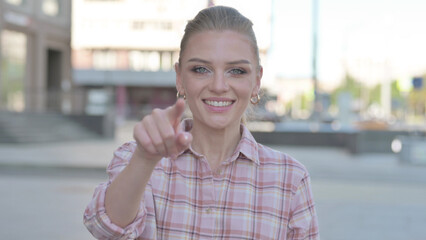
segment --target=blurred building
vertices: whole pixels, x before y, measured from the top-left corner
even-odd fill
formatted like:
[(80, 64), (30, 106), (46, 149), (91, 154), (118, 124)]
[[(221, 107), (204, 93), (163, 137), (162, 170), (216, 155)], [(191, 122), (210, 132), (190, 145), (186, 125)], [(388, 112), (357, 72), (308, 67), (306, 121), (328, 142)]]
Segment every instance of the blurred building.
[(71, 51), (70, 47), (71, 35), (71, 2), (66, 0), (0, 0), (0, 109), (19, 112), (23, 110), (41, 112), (47, 111), (64, 112), (72, 112), (74, 97), (70, 94), (73, 87), (71, 75)]
[[(102, 114), (109, 110), (109, 106), (114, 106), (118, 117), (125, 118), (139, 118), (156, 107), (162, 108), (174, 103), (176, 98), (174, 63), (178, 60), (180, 42), (187, 21), (195, 16), (198, 11), (208, 6), (213, 1), (201, 0), (113, 0), (106, 1), (91, 0), (73, 0), (72, 31), (72, 58), (74, 83), (86, 91), (87, 99), (85, 110), (87, 114)], [(270, 8), (268, 14), (263, 16), (264, 22), (256, 26), (259, 30), (266, 31), (270, 30)], [(262, 58), (265, 58), (269, 42), (262, 39), (269, 39), (269, 31), (259, 42)], [(254, 16), (255, 8), (251, 7), (251, 14), (243, 13), (249, 17)], [(266, 1), (256, 4), (265, 6)], [(240, 1), (231, 1), (236, 5)]]

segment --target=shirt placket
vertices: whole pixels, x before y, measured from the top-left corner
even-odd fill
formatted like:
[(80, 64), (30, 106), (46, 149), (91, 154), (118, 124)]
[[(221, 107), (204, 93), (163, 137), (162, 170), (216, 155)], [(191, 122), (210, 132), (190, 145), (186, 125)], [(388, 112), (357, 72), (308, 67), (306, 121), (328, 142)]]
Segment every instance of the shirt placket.
[(215, 239), (220, 239), (221, 230), (220, 219), (222, 206), (221, 205), (224, 189), (224, 187), (222, 181), (223, 175), (225, 171), (226, 165), (220, 165), (218, 169), (216, 169), (213, 173), (213, 180), (215, 196), (216, 209), (215, 214), (215, 230), (214, 234), (217, 238)]
[(202, 200), (201, 213), (201, 225), (202, 225), (200, 229), (205, 230), (205, 232), (199, 233), (203, 236), (209, 235), (213, 240), (216, 227), (216, 216), (217, 212), (215, 191), (213, 173), (208, 164), (205, 158), (203, 157), (201, 162), (203, 175), (202, 178), (202, 196), (200, 196)]

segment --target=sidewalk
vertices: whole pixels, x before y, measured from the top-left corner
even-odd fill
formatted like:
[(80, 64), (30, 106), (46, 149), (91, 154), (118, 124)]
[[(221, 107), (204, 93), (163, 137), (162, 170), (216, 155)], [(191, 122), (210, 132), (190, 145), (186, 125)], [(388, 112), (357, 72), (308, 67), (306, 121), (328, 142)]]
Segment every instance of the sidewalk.
[(34, 167), (57, 167), (80, 168), (101, 168), (105, 169), (112, 157), (113, 152), (118, 146), (114, 140), (96, 140), (92, 141), (72, 142), (57, 143), (11, 145), (5, 144), (0, 145), (0, 165)]
[[(417, 165), (401, 164), (396, 154), (371, 154), (353, 155), (340, 148), (328, 147), (318, 147), (270, 145), (274, 149), (284, 152), (294, 157), (306, 166), (313, 177), (318, 178), (354, 178), (362, 180), (375, 180), (380, 179), (388, 181), (414, 181), (420, 183), (426, 183), (426, 165)], [(114, 152), (119, 146), (128, 141), (132, 141), (132, 132), (134, 123), (129, 122), (117, 129), (116, 138), (111, 140), (89, 140), (77, 142), (64, 142), (40, 144), (0, 144), (0, 166), (53, 167), (101, 169), (105, 169), (112, 158)]]
[[(352, 155), (339, 148), (322, 147), (272, 146), (270, 147), (291, 155), (306, 166), (311, 175), (313, 192), (319, 219), (321, 238), (329, 240), (366, 240), (386, 239), (390, 240), (405, 239), (422, 240), (426, 234), (426, 166), (400, 164), (395, 154), (376, 154)], [(0, 218), (0, 231), (9, 236), (22, 236), (19, 238), (48, 239), (56, 239), (68, 236), (62, 239), (93, 239), (82, 225), (81, 216), (83, 209), (92, 196), (94, 187), (103, 179), (95, 176), (79, 175), (81, 169), (93, 169), (105, 171), (115, 149), (125, 142), (131, 140), (133, 124), (129, 123), (118, 129), (116, 140), (100, 140), (62, 143), (18, 145), (0, 144), (0, 168), (6, 166), (10, 169), (25, 169), (24, 174), (35, 169), (47, 169), (47, 172), (56, 172), (60, 175), (37, 175), (31, 176), (8, 174), (1, 175), (0, 188), (5, 194), (0, 202), (7, 217)], [(10, 215), (31, 227), (21, 232), (21, 225), (10, 224)], [(65, 172), (55, 168), (70, 168), (78, 171), (72, 171), (73, 177), (61, 177)], [(33, 215), (43, 217), (36, 223), (32, 222)], [(44, 226), (58, 225), (53, 230)], [(61, 223), (55, 221), (60, 215)], [(30, 205), (27, 201), (30, 197), (32, 201)], [(48, 171), (51, 167), (56, 171)]]
[(0, 144), (0, 165), (19, 166), (25, 166), (29, 167), (33, 166), (42, 167), (58, 167), (81, 168), (98, 168), (105, 169), (112, 158), (114, 152), (121, 144), (132, 140), (132, 131), (134, 123), (130, 122), (118, 128), (117, 129), (115, 139), (105, 140), (86, 140), (82, 141), (35, 144)]

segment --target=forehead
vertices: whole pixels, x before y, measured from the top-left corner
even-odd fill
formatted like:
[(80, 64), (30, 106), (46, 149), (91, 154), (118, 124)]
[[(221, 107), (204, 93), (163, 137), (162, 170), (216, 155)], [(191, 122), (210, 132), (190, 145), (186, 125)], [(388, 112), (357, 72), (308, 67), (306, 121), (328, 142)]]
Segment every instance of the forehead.
[(223, 31), (203, 31), (195, 34), (190, 37), (182, 54), (183, 61), (191, 58), (196, 57), (211, 61), (221, 61), (246, 59), (253, 63), (255, 62), (255, 58), (254, 49), (248, 36), (231, 30), (225, 30)]

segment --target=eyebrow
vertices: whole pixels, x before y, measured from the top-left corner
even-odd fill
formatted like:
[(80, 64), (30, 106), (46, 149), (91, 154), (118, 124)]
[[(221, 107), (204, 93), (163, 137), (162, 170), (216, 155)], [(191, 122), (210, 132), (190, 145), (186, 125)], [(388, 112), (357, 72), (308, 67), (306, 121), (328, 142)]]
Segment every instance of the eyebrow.
[[(243, 59), (242, 60), (238, 60), (225, 63), (228, 65), (241, 64), (251, 64), (251, 62), (247, 60)], [(187, 61), (189, 62), (199, 62), (207, 64), (211, 64), (211, 62), (209, 61), (198, 58), (192, 58)]]

